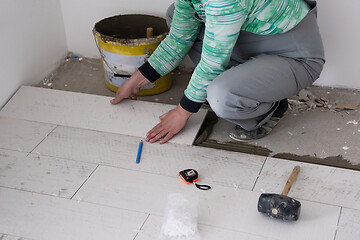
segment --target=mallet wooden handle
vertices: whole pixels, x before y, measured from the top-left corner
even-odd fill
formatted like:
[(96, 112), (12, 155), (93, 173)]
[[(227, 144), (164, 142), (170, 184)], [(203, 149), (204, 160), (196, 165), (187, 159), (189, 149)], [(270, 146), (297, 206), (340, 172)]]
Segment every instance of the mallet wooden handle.
[(300, 166), (295, 166), (289, 178), (288, 179), (286, 184), (281, 195), (283, 195), (287, 196), (293, 183), (295, 180), (300, 170)]

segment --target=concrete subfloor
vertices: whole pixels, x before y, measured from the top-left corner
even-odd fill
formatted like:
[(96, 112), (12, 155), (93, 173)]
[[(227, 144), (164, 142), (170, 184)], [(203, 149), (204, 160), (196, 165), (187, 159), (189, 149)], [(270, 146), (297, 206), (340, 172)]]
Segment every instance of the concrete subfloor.
[[(269, 135), (260, 140), (249, 143), (241, 143), (235, 142), (227, 135), (234, 125), (221, 119), (214, 125), (212, 131), (205, 140), (197, 144), (202, 146), (276, 157), (331, 166), (360, 170), (360, 159), (358, 155), (360, 151), (360, 112), (358, 107), (354, 110), (348, 109), (335, 109), (343, 104), (360, 105), (360, 90), (324, 88), (320, 87), (311, 87), (306, 90), (313, 97), (325, 99), (327, 105), (312, 108), (299, 101), (299, 96), (292, 96), (293, 104), (285, 116)], [(67, 60), (52, 74), (37, 86), (47, 88), (107, 96), (116, 95), (106, 87), (101, 59), (73, 58)], [(172, 72), (173, 83), (171, 88), (163, 93), (151, 96), (137, 97), (140, 100), (178, 105), (192, 73), (181, 68), (177, 68)]]

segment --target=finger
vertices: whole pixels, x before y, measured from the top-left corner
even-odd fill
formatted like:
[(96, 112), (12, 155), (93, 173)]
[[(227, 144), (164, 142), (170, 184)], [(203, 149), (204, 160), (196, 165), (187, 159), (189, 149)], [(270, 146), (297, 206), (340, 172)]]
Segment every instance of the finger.
[(167, 134), (167, 131), (165, 130), (160, 131), (157, 135), (156, 135), (149, 140), (150, 143), (153, 143), (157, 141), (163, 137)]
[(136, 100), (136, 95), (135, 94), (131, 94), (128, 98), (127, 96), (127, 99)]
[(151, 130), (146, 133), (146, 141), (148, 138), (154, 131), (157, 126), (151, 129)]
[(116, 96), (116, 97), (110, 101), (112, 105), (113, 104), (116, 104), (120, 102), (120, 100), (121, 102), (123, 98), (117, 95)]
[(168, 112), (164, 114), (159, 117), (160, 120), (162, 120), (167, 116)]
[(159, 124), (157, 125), (146, 134), (146, 136), (147, 136), (145, 140), (148, 141), (158, 134), (160, 132), (163, 130), (163, 126), (162, 128), (161, 124)]
[(150, 138), (150, 143), (153, 143), (159, 140), (168, 134), (169, 133), (165, 130), (163, 130), (160, 132), (155, 136), (151, 139)]
[(169, 132), (164, 138), (160, 140), (160, 144), (166, 143), (168, 141), (174, 136), (174, 134)]

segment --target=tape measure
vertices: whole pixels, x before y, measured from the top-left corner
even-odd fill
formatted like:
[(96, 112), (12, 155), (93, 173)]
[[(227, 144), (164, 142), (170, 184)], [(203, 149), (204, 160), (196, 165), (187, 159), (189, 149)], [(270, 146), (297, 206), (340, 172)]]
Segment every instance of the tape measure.
[(200, 185), (194, 182), (198, 181), (198, 172), (194, 169), (186, 169), (179, 172), (179, 176), (187, 183), (192, 184), (190, 183), (194, 183), (197, 188), (203, 190), (208, 190), (212, 188), (208, 185)]

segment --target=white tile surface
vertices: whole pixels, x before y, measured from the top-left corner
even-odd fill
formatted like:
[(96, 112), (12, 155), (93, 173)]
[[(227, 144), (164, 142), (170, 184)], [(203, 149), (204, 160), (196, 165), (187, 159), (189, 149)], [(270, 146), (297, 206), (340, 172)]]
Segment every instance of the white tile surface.
[(91, 204), (68, 199), (64, 199), (43, 195), (15, 190), (0, 188), (0, 232), (5, 234), (17, 236), (22, 236), (26, 238), (53, 240), (58, 240), (101, 239), (112, 239), (133, 240), (138, 230), (145, 220), (147, 216), (146, 214)]
[[(265, 237), (234, 231), (205, 225), (201, 224), (198, 224), (198, 228), (201, 239), (206, 240), (218, 240), (222, 239), (227, 240), (271, 240), (274, 238)], [(135, 240), (152, 240), (157, 239), (160, 235), (163, 222), (163, 218), (159, 216), (150, 215), (141, 229)]]
[(51, 157), (40, 156), (33, 154), (28, 155), (25, 153), (0, 149), (0, 186), (10, 188), (18, 189), (51, 195), (68, 198), (71, 198), (73, 195), (98, 165), (79, 162), (71, 160), (67, 160)]
[[(100, 131), (118, 133), (126, 135), (142, 137), (146, 137), (146, 132), (153, 128), (159, 121), (159, 116), (175, 107), (172, 105), (138, 101), (126, 100), (116, 106), (109, 103), (112, 98), (108, 97), (63, 91), (41, 88), (30, 87), (22, 86), (7, 104), (0, 112), (0, 116), (55, 124), (96, 130)], [(201, 109), (198, 113), (192, 115), (184, 129), (172, 139), (172, 142), (191, 145), (201, 125), (206, 114), (205, 110)]]
[(268, 158), (265, 163), (264, 167), (256, 184), (254, 190), (257, 191), (261, 191), (281, 193), (284, 186), (294, 166), (298, 165), (302, 166), (300, 172), (290, 191), (289, 196), (295, 198), (347, 207), (356, 209), (360, 209), (360, 188), (358, 183), (360, 182), (360, 172), (356, 171), (318, 165), (291, 161), (272, 158)]
[(30, 121), (0, 117), (0, 148), (2, 148), (19, 151), (28, 152), (32, 151), (56, 126), (56, 125), (42, 123)]
[[(360, 190), (356, 183), (360, 181), (359, 172), (315, 165), (268, 158), (256, 185), (255, 191), (249, 191), (254, 185), (264, 162), (264, 157), (190, 146), (205, 116), (205, 110), (192, 116), (187, 127), (170, 143), (164, 145), (144, 143), (140, 164), (136, 164), (135, 160), (139, 141), (159, 121), (158, 117), (175, 106), (128, 100), (114, 107), (109, 102), (111, 98), (99, 96), (30, 87), (22, 87), (0, 112), (0, 187), (0, 217), (0, 239), (16, 240), (20, 236), (27, 239), (122, 239), (155, 239), (159, 235), (168, 194), (176, 192), (187, 193), (199, 198), (199, 229), (203, 239), (238, 239), (257, 240), (270, 239), (333, 240), (336, 232), (336, 240), (359, 239), (360, 205)], [(256, 206), (261, 190), (280, 193), (294, 165), (302, 165), (299, 177), (290, 192), (290, 196), (299, 199), (303, 205), (300, 220), (290, 223), (270, 219), (256, 211)], [(200, 183), (209, 184), (213, 187), (210, 191), (201, 191), (182, 182), (178, 176), (178, 171), (194, 167), (200, 174)], [(96, 167), (95, 171), (72, 200), (66, 199), (71, 197)], [(342, 210), (338, 228), (340, 210), (340, 206), (346, 206)], [(25, 156), (35, 147), (33, 154)], [(96, 168), (98, 164), (109, 165)], [(143, 229), (139, 230), (146, 219)]]
[(5, 234), (1, 234), (0, 232), (0, 239), (3, 240), (32, 240), (28, 238), (25, 238), (17, 236), (12, 236)]
[(34, 151), (43, 155), (54, 156), (63, 158), (89, 162), (148, 172), (175, 177), (180, 170), (191, 168), (198, 170), (201, 182), (247, 189), (252, 189), (265, 159), (264, 157), (193, 146), (168, 143), (164, 144), (144, 142), (140, 165), (135, 163), (138, 146), (140, 138), (81, 129), (58, 126)]
[(360, 210), (349, 209), (347, 208), (343, 208), (341, 212), (341, 215), (338, 228), (337, 231), (335, 240), (359, 240), (360, 238)]
[(78, 196), (84, 201), (154, 214), (159, 215), (163, 214), (167, 199), (167, 194), (175, 192), (188, 193), (195, 197), (199, 196), (199, 223), (251, 234), (267, 237), (281, 239), (300, 239), (314, 239), (318, 240), (325, 239), (334, 239), (336, 227), (340, 211), (340, 207), (333, 206), (305, 201), (302, 201), (302, 212), (299, 221), (295, 222), (284, 222), (271, 219), (257, 212), (256, 206), (259, 197), (259, 193), (251, 191), (218, 186), (214, 186), (211, 190), (207, 191), (198, 190), (195, 186), (185, 184), (178, 178), (174, 178), (156, 175), (137, 171), (125, 170), (118, 168), (100, 166), (74, 197)]

